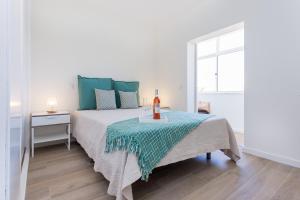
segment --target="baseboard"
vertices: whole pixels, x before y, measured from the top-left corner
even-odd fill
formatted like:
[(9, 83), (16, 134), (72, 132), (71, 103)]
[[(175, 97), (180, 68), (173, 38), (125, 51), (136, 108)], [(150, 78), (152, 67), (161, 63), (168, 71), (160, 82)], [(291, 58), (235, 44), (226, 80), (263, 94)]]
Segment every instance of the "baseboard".
[(300, 160), (296, 160), (291, 158), (278, 155), (268, 153), (258, 150), (252, 148), (244, 147), (243, 148), (243, 152), (246, 153), (259, 157), (267, 159), (284, 164), (299, 168), (300, 168)]
[(23, 163), (22, 168), (20, 180), (20, 187), (19, 196), (19, 200), (25, 200), (26, 191), (27, 179), (28, 172), (30, 151), (29, 151), (27, 147), (26, 150)]

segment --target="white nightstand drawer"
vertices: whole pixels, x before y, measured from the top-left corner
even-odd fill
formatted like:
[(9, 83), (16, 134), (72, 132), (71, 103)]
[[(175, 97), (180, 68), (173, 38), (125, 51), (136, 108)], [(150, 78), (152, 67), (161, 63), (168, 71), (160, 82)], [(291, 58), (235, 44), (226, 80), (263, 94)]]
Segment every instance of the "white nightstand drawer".
[(40, 116), (32, 117), (32, 127), (39, 126), (52, 125), (57, 124), (61, 124), (70, 123), (70, 115), (51, 115), (47, 116)]

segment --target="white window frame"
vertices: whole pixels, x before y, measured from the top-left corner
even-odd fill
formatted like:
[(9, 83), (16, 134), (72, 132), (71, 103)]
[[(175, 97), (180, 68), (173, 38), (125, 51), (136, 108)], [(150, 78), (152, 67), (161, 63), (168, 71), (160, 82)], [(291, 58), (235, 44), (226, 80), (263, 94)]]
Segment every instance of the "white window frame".
[[(216, 91), (207, 92), (209, 91), (205, 91), (200, 93), (204, 94), (216, 94), (214, 93), (221, 94), (243, 94), (245, 90), (241, 91), (219, 91), (218, 76), (218, 62), (219, 56), (230, 54), (232, 53), (244, 51), (245, 47), (244, 48), (245, 45), (227, 50), (224, 50), (220, 51), (219, 48), (220, 36), (239, 30), (244, 29), (244, 23), (240, 23), (230, 27), (214, 32), (196, 39), (190, 42), (197, 44), (196, 45), (196, 46), (201, 42), (211, 39), (216, 38), (216, 53), (214, 53), (207, 55), (198, 57), (197, 52), (196, 53), (197, 59), (195, 60), (199, 61), (204, 59), (216, 57), (216, 71), (215, 75), (216, 83)], [(197, 73), (196, 74), (196, 92), (201, 92), (200, 91), (198, 91), (197, 78)], [(197, 72), (197, 68), (198, 68), (197, 62), (195, 67), (196, 67), (195, 71)]]

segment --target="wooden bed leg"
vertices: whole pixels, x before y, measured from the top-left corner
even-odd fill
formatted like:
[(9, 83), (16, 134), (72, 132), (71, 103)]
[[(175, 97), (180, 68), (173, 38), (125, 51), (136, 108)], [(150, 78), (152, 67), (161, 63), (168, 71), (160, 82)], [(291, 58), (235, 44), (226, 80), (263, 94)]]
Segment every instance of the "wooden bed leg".
[(207, 152), (209, 153), (206, 153), (206, 158), (207, 160), (211, 160), (211, 152)]

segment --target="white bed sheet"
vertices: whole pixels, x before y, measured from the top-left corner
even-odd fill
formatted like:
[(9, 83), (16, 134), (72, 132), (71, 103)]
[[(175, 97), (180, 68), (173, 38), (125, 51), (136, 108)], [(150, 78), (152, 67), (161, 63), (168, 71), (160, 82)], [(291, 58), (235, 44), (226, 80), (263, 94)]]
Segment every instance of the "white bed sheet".
[[(108, 189), (108, 194), (115, 196), (117, 200), (122, 200), (124, 199), (133, 200), (131, 184), (138, 180), (141, 176), (135, 155), (123, 151), (119, 151), (111, 153), (105, 153), (106, 130), (107, 126), (115, 122), (137, 117), (140, 115), (140, 109), (118, 109), (116, 110), (104, 110), (98, 111), (94, 110), (86, 111), (77, 111), (73, 113), (73, 135), (84, 149), (90, 158), (92, 158), (95, 162), (94, 168), (96, 172), (101, 172), (110, 183)], [(222, 149), (226, 155), (236, 161), (240, 158), (239, 150), (232, 129), (225, 118), (212, 117), (202, 123), (174, 147), (158, 165), (157, 167), (195, 157), (200, 154), (217, 150)]]

